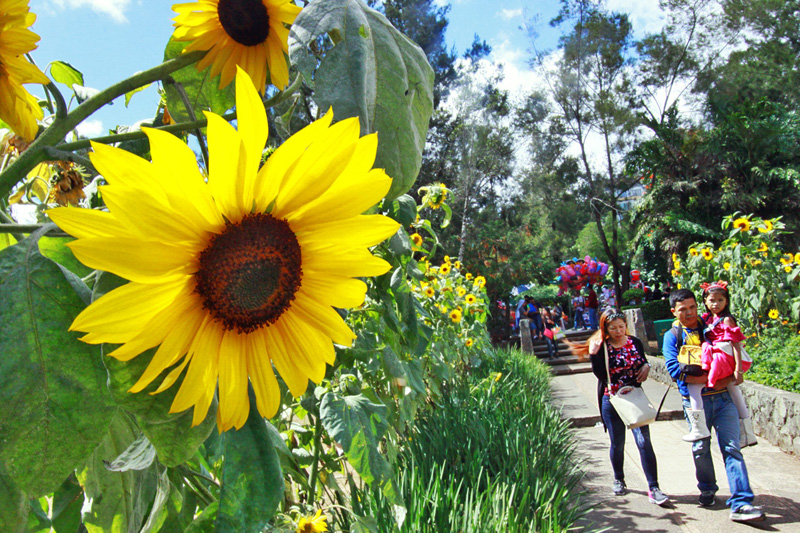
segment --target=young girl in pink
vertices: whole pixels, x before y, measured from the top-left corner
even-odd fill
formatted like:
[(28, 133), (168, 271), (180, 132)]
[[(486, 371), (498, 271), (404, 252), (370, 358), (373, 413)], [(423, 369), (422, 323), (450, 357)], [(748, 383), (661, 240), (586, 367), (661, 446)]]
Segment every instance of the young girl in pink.
[[(735, 380), (727, 386), (727, 390), (739, 413), (741, 434), (740, 439), (742, 447), (757, 444), (749, 414), (741, 389), (733, 382), (742, 380), (743, 374), (751, 367), (751, 360), (741, 344), (745, 338), (730, 310), (727, 282), (720, 281), (702, 285), (703, 291), (703, 301), (708, 312), (701, 317), (707, 326), (704, 331), (705, 340), (702, 345), (701, 366), (708, 374), (707, 384), (688, 384), (691, 407), (700, 415), (704, 414), (703, 410), (702, 389), (706, 386), (713, 388), (719, 380), (733, 376)], [(704, 416), (692, 417), (692, 431), (682, 438), (687, 441), (695, 441), (710, 436)]]

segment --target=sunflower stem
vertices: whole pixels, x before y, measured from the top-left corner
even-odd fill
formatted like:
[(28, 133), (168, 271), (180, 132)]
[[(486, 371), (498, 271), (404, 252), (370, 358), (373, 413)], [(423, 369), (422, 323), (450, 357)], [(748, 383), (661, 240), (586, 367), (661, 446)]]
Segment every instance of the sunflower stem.
[[(196, 123), (197, 117), (183, 86), (180, 82), (177, 82), (170, 76), (164, 79), (164, 84), (171, 84), (176, 90), (184, 106), (191, 121)], [(208, 151), (204, 137), (200, 128), (196, 128), (193, 132), (196, 137), (203, 156), (205, 167), (207, 170), (209, 167), (209, 156)]]
[[(68, 114), (68, 110), (66, 102), (60, 91), (57, 87), (54, 82), (51, 82), (43, 86), (49, 102), (50, 102), (50, 94), (55, 99), (56, 107), (55, 114), (56, 120), (64, 120)], [(52, 101), (50, 105), (52, 112)]]
[(96, 173), (97, 173), (90, 159), (69, 151), (65, 151), (51, 146), (48, 146), (43, 149), (49, 160), (53, 160), (66, 161), (78, 164)]
[(314, 503), (317, 489), (316, 486), (317, 477), (318, 477), (319, 462), (321, 451), (322, 424), (321, 415), (318, 415), (316, 421), (314, 431), (314, 455), (311, 473), (309, 479), (310, 492), (309, 497), (309, 504), (312, 505)]
[(184, 54), (150, 69), (136, 74), (101, 91), (85, 101), (64, 117), (59, 117), (57, 112), (55, 120), (29, 147), (19, 158), (0, 175), (0, 197), (6, 196), (19, 181), (24, 178), (31, 169), (46, 159), (46, 154), (43, 148), (47, 146), (52, 146), (63, 140), (66, 134), (100, 108), (117, 98), (134, 89), (164, 78), (173, 72), (196, 62), (205, 55), (206, 51), (197, 51)]
[[(5, 224), (0, 224), (0, 233), (23, 234), (31, 234), (49, 224), (27, 224), (7, 223)], [(56, 231), (47, 232), (49, 237), (70, 237), (70, 235), (64, 232)], [(6, 219), (6, 216), (2, 217)]]

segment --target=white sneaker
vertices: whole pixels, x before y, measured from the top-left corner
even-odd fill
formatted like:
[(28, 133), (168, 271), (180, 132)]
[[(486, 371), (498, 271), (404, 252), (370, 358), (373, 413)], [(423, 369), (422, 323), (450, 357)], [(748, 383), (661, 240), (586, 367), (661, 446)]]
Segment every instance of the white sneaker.
[(691, 428), (690, 433), (682, 437), (684, 441), (693, 442), (707, 438), (711, 436), (706, 423), (705, 413), (703, 409), (693, 410), (695, 409), (687, 409), (687, 414)]

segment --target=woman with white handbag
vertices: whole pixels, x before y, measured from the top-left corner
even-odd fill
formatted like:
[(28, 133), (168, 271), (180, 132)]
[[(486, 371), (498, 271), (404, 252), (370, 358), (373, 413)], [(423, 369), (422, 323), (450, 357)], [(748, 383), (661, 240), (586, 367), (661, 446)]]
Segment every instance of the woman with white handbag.
[(654, 420), (655, 412), (641, 389), (641, 383), (647, 379), (650, 367), (646, 360), (644, 347), (639, 339), (628, 335), (625, 315), (611, 309), (600, 315), (599, 328), (589, 339), (588, 344), (569, 344), (573, 352), (580, 356), (590, 355), (593, 373), (598, 377), (598, 399), (602, 420), (610, 438), (610, 457), (615, 479), (612, 490), (615, 495), (627, 494), (623, 466), (626, 429), (630, 428), (639, 451), (643, 470), (648, 483), (649, 502), (660, 505), (668, 504), (669, 498), (659, 489), (656, 457), (652, 446), (648, 424)]

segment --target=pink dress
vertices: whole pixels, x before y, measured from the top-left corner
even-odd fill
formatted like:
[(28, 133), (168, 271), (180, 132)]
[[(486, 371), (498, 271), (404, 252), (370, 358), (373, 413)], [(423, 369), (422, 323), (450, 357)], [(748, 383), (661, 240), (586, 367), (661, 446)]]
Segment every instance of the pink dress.
[[(713, 388), (718, 380), (729, 377), (734, 373), (736, 364), (731, 343), (742, 342), (746, 338), (738, 326), (731, 327), (724, 324), (724, 320), (719, 322), (713, 329), (706, 331), (706, 341), (702, 346), (701, 365), (704, 370), (708, 371), (708, 386)], [(751, 362), (742, 359), (742, 370), (746, 371), (750, 368)], [(716, 320), (710, 315), (704, 315), (703, 320), (710, 325)]]

